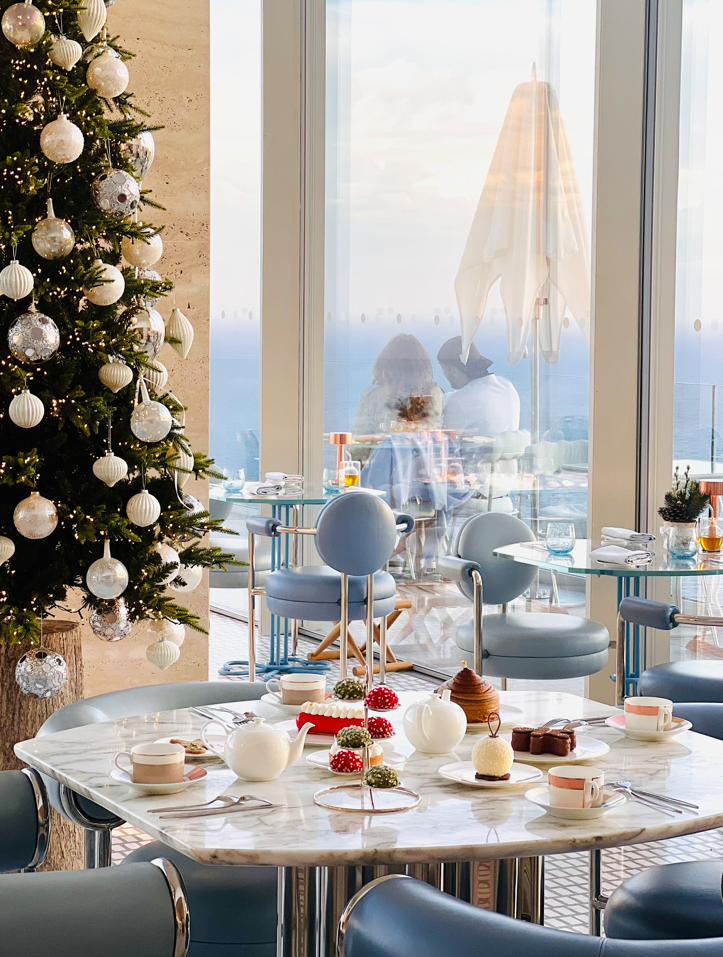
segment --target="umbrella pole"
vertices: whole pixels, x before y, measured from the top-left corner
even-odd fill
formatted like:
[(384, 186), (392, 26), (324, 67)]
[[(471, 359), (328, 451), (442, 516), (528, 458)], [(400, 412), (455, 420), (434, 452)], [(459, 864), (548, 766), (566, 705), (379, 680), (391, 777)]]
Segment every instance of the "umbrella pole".
[[(540, 324), (542, 316), (542, 309), (549, 304), (549, 293), (536, 300), (531, 332), (530, 368), (531, 382), (531, 441), (534, 448), (539, 444), (540, 438)], [(534, 467), (533, 459), (532, 489), (530, 499), (530, 522), (535, 538), (539, 538), (539, 510), (540, 500), (539, 479)], [(539, 570), (537, 570), (530, 587), (530, 599), (535, 600), (543, 597), (539, 587)]]

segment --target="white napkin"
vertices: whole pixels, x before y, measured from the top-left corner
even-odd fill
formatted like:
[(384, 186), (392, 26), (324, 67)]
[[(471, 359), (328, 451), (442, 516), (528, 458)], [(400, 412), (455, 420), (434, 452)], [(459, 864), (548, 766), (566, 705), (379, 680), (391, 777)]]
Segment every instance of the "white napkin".
[(244, 487), (244, 492), (248, 494), (254, 494), (260, 496), (276, 495), (282, 492), (284, 487), (282, 483), (258, 482), (247, 482)]
[(623, 565), (644, 565), (650, 563), (654, 556), (653, 552), (641, 550), (634, 551), (615, 545), (605, 545), (595, 549), (590, 552), (590, 558), (594, 559), (603, 563)]
[(647, 543), (655, 541), (655, 536), (651, 534), (643, 532), (638, 532), (633, 530), (620, 527), (603, 527), (601, 530), (601, 538), (607, 540), (621, 541), (633, 543)]

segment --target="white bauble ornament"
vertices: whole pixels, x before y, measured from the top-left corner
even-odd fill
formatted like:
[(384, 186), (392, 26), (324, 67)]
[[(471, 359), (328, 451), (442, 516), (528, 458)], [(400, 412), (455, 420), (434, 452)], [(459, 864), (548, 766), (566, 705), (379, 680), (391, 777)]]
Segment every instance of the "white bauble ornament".
[(32, 272), (14, 259), (11, 263), (0, 272), (0, 291), (9, 298), (16, 301), (26, 297), (31, 294), (34, 284), (34, 278)]
[(41, 150), (48, 159), (55, 163), (62, 164), (73, 162), (81, 155), (84, 145), (84, 137), (80, 128), (69, 120), (66, 114), (61, 113), (57, 119), (46, 124), (41, 133), (40, 140)]
[[(176, 579), (169, 586), (174, 590), (182, 592), (190, 592), (196, 589), (201, 582), (203, 574), (203, 568), (200, 566), (193, 566), (181, 565)], [(179, 584), (178, 578), (185, 580), (185, 584)]]
[(22, 428), (31, 428), (40, 423), (44, 415), (44, 407), (42, 401), (26, 389), (14, 397), (9, 406), (9, 415), (14, 424)]
[(151, 387), (158, 393), (164, 391), (168, 380), (168, 371), (164, 364), (157, 359), (155, 359), (152, 366), (147, 366), (143, 368), (143, 372), (144, 378)]
[(163, 242), (160, 234), (153, 234), (144, 239), (132, 239), (128, 237), (123, 238), (121, 244), (121, 250), (124, 257), (129, 264), (136, 267), (151, 267), (160, 259), (163, 252)]
[(178, 487), (182, 489), (191, 477), (194, 464), (194, 456), (183, 448), (179, 448), (176, 460), (176, 465), (175, 474)]
[(173, 641), (178, 645), (179, 649), (183, 644), (185, 640), (185, 626), (181, 623), (174, 620), (170, 620), (170, 624), (172, 625), (172, 634), (169, 639)]
[(7, 334), (7, 340), (11, 353), (18, 361), (26, 363), (42, 363), (48, 361), (55, 353), (59, 347), (60, 341), (59, 331), (54, 321), (49, 317), (37, 311), (32, 302), (27, 312), (21, 314), (9, 328)]
[(181, 312), (179, 308), (174, 308), (168, 321), (167, 331), (168, 337), (179, 340), (177, 343), (169, 343), (172, 347), (181, 357), (185, 359), (189, 353), (194, 339), (194, 330), (192, 325), (188, 319)]
[(83, 53), (81, 45), (77, 42), (61, 35), (52, 37), (53, 44), (49, 54), (50, 60), (56, 65), (68, 71), (79, 61)]
[(125, 591), (129, 581), (128, 571), (121, 562), (111, 557), (109, 541), (105, 541), (103, 558), (96, 560), (89, 568), (86, 575), (86, 584), (90, 592), (97, 597), (103, 599), (116, 599)]
[(13, 518), (14, 524), (19, 533), (24, 537), (33, 540), (39, 540), (47, 537), (57, 528), (58, 518), (57, 510), (53, 502), (41, 496), (39, 492), (33, 491), (28, 497), (19, 502), (14, 511)]
[(134, 409), (130, 423), (133, 434), (142, 441), (149, 442), (158, 442), (165, 438), (171, 429), (172, 417), (167, 407), (161, 403), (150, 399), (145, 382), (141, 379), (141, 396), (142, 400)]
[(153, 136), (150, 131), (143, 131), (131, 140), (123, 142), (119, 144), (120, 153), (125, 161), (131, 164), (134, 176), (139, 181), (143, 180), (150, 170), (155, 156), (155, 145)]
[(45, 31), (45, 22), (43, 14), (28, 0), (24, 2), (13, 4), (6, 9), (2, 18), (2, 32), (9, 41), (19, 47), (28, 47), (37, 43), (42, 37)]
[(101, 382), (114, 393), (116, 393), (129, 384), (133, 378), (133, 374), (129, 367), (123, 362), (117, 359), (110, 359), (112, 360), (105, 364), (99, 369), (98, 375)]
[(15, 545), (13, 541), (5, 536), (0, 536), (0, 566), (11, 558), (15, 551)]
[(96, 91), (98, 95), (104, 98), (113, 98), (120, 95), (126, 90), (129, 80), (129, 73), (127, 67), (116, 52), (111, 49), (107, 49), (91, 61), (86, 73), (86, 83), (88, 87)]
[(160, 620), (153, 619), (145, 620), (142, 624), (149, 639), (156, 641), (172, 641), (180, 648), (180, 644), (176, 639), (178, 623), (165, 618)]
[(121, 640), (129, 635), (133, 627), (125, 599), (120, 598), (113, 601), (106, 602), (104, 607), (93, 612), (90, 618), (90, 626), (95, 635), (105, 641), (112, 642)]
[(15, 673), (15, 680), (23, 694), (39, 699), (46, 699), (54, 696), (59, 692), (68, 680), (68, 668), (65, 659), (59, 654), (49, 649), (41, 647), (35, 647), (26, 652), (17, 662)]
[(180, 658), (180, 650), (178, 646), (175, 642), (168, 640), (160, 640), (149, 645), (146, 652), (146, 656), (148, 660), (162, 671), (166, 670)]
[(94, 179), (91, 189), (92, 196), (98, 208), (112, 218), (121, 219), (129, 217), (136, 209), (140, 200), (140, 192), (136, 180), (127, 172), (117, 169), (109, 169)]
[(166, 577), (162, 580), (161, 584), (166, 585), (170, 583), (178, 574), (180, 567), (180, 559), (177, 551), (169, 545), (165, 543), (158, 542), (153, 545), (151, 550), (157, 553), (164, 565), (174, 565), (175, 569), (168, 573)]
[(115, 455), (112, 451), (108, 451), (104, 457), (100, 458), (94, 462), (92, 469), (95, 476), (109, 487), (113, 487), (117, 482), (125, 478), (128, 473), (128, 467), (126, 461)]
[(154, 524), (159, 518), (161, 511), (161, 507), (159, 501), (145, 489), (139, 493), (131, 497), (126, 506), (126, 514), (130, 521), (137, 526), (144, 527)]
[(84, 37), (88, 42), (94, 38), (100, 31), (106, 22), (107, 16), (107, 9), (103, 0), (85, 0), (85, 6), (77, 14), (77, 22)]
[(164, 342), (165, 328), (162, 317), (158, 311), (149, 304), (146, 299), (146, 304), (134, 312), (130, 318), (130, 324), (135, 333), (139, 351), (144, 353), (149, 359), (154, 360), (158, 355)]
[(83, 293), (91, 303), (102, 306), (110, 305), (118, 301), (122, 296), (125, 290), (125, 281), (121, 272), (111, 264), (103, 263), (100, 259), (96, 259), (93, 264), (92, 269), (101, 271), (101, 278), (107, 281), (88, 287), (83, 286)]
[(72, 228), (66, 221), (55, 216), (52, 199), (47, 199), (47, 218), (42, 220), (34, 227), (31, 238), (34, 249), (41, 257), (50, 260), (59, 260), (67, 257), (74, 247), (75, 237)]

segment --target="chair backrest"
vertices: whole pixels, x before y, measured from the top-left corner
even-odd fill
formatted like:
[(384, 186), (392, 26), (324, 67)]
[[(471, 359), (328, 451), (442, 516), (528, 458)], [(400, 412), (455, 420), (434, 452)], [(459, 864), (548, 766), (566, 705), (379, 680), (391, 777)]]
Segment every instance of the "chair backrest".
[(36, 867), (43, 863), (47, 853), (49, 834), (49, 805), (46, 791), (40, 775), (32, 769), (8, 770), (0, 772), (0, 872), (22, 870)]
[(326, 564), (337, 571), (351, 575), (369, 575), (381, 570), (390, 558), (396, 544), (397, 532), (394, 515), (390, 507), (380, 498), (363, 490), (342, 494), (324, 506), (317, 519), (315, 544), (319, 555)]
[[(514, 516), (497, 512), (488, 512), (470, 518), (461, 529), (456, 544), (456, 553), (458, 557), (476, 562), (480, 565), (483, 584), (483, 599), (486, 604), (501, 604), (511, 601), (523, 593), (534, 580), (536, 569), (532, 566), (493, 556), (494, 549), (507, 545), (535, 540), (533, 533), (526, 524)], [(473, 585), (467, 581), (459, 584), (461, 591), (469, 598), (473, 598)]]

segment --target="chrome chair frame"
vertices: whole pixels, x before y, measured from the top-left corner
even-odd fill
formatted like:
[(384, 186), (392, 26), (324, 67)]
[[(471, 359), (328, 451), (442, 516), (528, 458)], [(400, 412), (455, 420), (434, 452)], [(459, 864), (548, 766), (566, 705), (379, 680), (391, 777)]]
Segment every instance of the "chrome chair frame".
[(60, 802), (65, 815), (75, 824), (83, 829), (84, 843), (84, 869), (93, 869), (111, 866), (111, 833), (113, 829), (122, 825), (126, 822), (118, 817), (102, 823), (88, 817), (78, 804), (79, 795), (68, 786), (60, 784)]
[(22, 871), (26, 872), (33, 872), (45, 862), (49, 849), (50, 835), (51, 831), (50, 804), (46, 788), (41, 776), (37, 771), (29, 767), (21, 768), (22, 773), (29, 779), (32, 787), (36, 807), (37, 833), (35, 849), (32, 859)]
[[(626, 627), (628, 621), (619, 610), (617, 618), (616, 653), (616, 673), (615, 677), (616, 693), (616, 702), (618, 706), (622, 706), (626, 697), (625, 690), (625, 680), (627, 657)], [(687, 615), (678, 612), (673, 615), (673, 627), (680, 625), (700, 625), (712, 627), (723, 627), (723, 617), (715, 616)]]
[(190, 942), (190, 912), (185, 887), (181, 874), (173, 863), (163, 858), (155, 858), (150, 863), (162, 872), (166, 881), (172, 899), (175, 927), (174, 947), (172, 957), (186, 957)]

